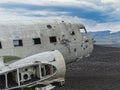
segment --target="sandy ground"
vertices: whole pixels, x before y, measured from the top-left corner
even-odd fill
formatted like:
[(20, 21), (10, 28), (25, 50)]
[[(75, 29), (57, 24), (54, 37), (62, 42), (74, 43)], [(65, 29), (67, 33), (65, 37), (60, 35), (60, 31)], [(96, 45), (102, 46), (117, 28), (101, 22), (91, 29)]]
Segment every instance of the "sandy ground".
[(71, 64), (67, 66), (66, 79), (66, 81), (65, 86), (56, 88), (53, 90), (120, 90), (120, 47), (114, 48), (116, 47), (111, 47), (95, 46), (92, 55), (90, 57), (86, 58), (74, 63), (71, 63)]

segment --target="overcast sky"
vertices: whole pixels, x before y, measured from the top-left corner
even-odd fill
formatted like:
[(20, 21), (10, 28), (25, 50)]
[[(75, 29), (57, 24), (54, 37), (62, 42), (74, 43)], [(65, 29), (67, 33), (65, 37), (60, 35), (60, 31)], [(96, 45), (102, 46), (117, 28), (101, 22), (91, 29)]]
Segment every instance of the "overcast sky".
[(88, 31), (93, 31), (108, 30), (112, 30), (113, 32), (118, 31), (120, 31), (120, 0), (0, 0), (0, 21), (5, 20), (18, 20), (33, 19), (37, 18), (38, 19), (42, 17), (43, 18), (49, 17), (56, 18), (70, 19), (73, 20), (73, 19), (82, 23), (85, 25)]

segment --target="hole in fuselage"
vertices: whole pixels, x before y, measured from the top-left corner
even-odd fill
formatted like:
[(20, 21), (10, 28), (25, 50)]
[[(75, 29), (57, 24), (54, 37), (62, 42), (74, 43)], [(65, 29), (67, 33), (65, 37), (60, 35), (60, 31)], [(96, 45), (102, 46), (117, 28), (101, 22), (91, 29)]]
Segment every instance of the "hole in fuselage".
[(75, 53), (77, 51), (75, 47), (74, 50)]
[(50, 29), (53, 27), (51, 25), (47, 25), (47, 28)]

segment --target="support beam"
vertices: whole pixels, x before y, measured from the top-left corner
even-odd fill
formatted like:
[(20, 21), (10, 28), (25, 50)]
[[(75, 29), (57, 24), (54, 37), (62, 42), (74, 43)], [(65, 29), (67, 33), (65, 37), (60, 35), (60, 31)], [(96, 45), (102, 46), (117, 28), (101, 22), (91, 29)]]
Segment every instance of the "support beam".
[(6, 88), (8, 88), (8, 81), (7, 74), (9, 73), (5, 73), (5, 78)]
[(19, 73), (19, 69), (17, 69), (17, 74), (18, 86), (20, 86), (20, 78)]

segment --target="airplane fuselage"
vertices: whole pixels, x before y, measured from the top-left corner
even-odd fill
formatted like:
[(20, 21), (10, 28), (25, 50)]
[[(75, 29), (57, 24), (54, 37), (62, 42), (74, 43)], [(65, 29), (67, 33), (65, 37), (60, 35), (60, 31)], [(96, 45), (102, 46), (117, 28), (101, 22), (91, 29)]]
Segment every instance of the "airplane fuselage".
[(54, 21), (25, 21), (19, 22), (21, 21), (13, 22), (0, 22), (0, 56), (16, 56), (22, 58), (24, 58), (31, 55), (46, 51), (57, 50), (59, 50), (63, 55), (65, 59), (66, 63), (69, 63), (76, 60), (81, 58), (85, 56), (89, 56), (91, 53), (93, 49), (93, 42), (91, 38), (89, 36), (85, 28), (82, 24), (72, 22), (56, 20), (52, 20)]

